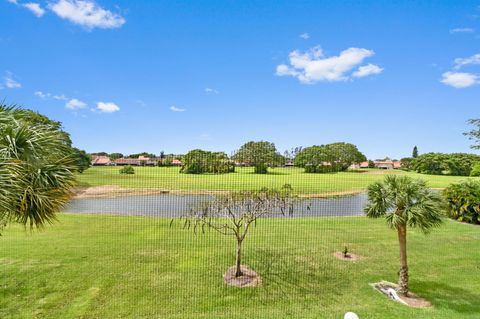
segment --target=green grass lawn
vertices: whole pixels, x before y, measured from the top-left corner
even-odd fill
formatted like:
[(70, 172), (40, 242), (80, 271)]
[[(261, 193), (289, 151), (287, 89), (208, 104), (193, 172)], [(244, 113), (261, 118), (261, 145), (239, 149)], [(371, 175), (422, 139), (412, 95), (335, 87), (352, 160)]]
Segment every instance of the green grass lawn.
[(332, 174), (306, 174), (299, 168), (278, 168), (270, 170), (269, 175), (253, 174), (253, 168), (238, 168), (235, 173), (218, 175), (206, 174), (202, 175), (180, 174), (178, 167), (135, 167), (135, 175), (127, 175), (119, 174), (119, 167), (92, 167), (77, 177), (82, 186), (116, 185), (128, 188), (157, 188), (173, 190), (188, 190), (192, 191), (213, 190), (257, 190), (263, 187), (278, 188), (287, 183), (292, 185), (294, 191), (303, 194), (314, 194), (352, 192), (365, 190), (368, 185), (374, 181), (380, 180), (387, 174), (405, 174), (413, 177), (427, 180), (432, 188), (443, 188), (454, 182), (464, 179), (466, 177), (425, 175), (397, 170), (366, 170), (362, 172), (344, 172)]
[[(225, 286), (221, 275), (234, 261), (234, 240), (212, 232), (195, 236), (192, 232), (182, 229), (180, 224), (169, 227), (169, 219), (156, 218), (83, 215), (61, 215), (59, 222), (41, 232), (29, 232), (18, 226), (8, 226), (0, 240), (0, 318), (276, 318), (342, 318), (345, 311), (356, 311), (362, 319), (415, 318), (429, 319), (479, 318), (480, 264), (480, 227), (450, 221), (426, 237), (415, 230), (409, 233), (408, 246), (412, 290), (433, 303), (432, 309), (411, 309), (388, 300), (367, 284), (381, 280), (397, 281), (398, 247), (395, 232), (387, 228), (383, 220), (370, 220), (362, 217), (277, 219), (261, 220), (246, 239), (244, 261), (263, 276), (263, 287), (242, 289)], [(366, 256), (363, 261), (353, 263), (336, 260), (331, 253), (342, 249), (345, 242), (354, 253)]]

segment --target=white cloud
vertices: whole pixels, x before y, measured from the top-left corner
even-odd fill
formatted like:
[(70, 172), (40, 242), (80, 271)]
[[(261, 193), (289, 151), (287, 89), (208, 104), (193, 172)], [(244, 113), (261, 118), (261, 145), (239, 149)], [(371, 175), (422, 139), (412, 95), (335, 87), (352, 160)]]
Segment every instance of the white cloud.
[(170, 106), (170, 110), (174, 112), (184, 112), (185, 110), (186, 109), (175, 107), (177, 106)]
[(52, 98), (58, 100), (67, 101), (68, 99), (65, 95), (61, 94), (62, 95), (55, 95), (51, 96), (54, 97)]
[(29, 2), (31, 3), (28, 3), (22, 4), (23, 7), (31, 11), (34, 15), (38, 17), (42, 17), (45, 13), (45, 10), (37, 3)]
[(321, 48), (316, 46), (304, 53), (296, 50), (289, 54), (289, 61), (290, 65), (282, 64), (278, 65), (276, 71), (276, 75), (281, 76), (293, 76), (303, 83), (314, 83), (320, 81), (344, 81), (350, 79), (353, 74), (350, 74), (353, 68), (362, 63), (365, 59), (374, 55), (374, 51), (362, 48), (349, 48), (341, 52), (338, 56), (325, 57)]
[(120, 28), (126, 21), (123, 17), (118, 14), (114, 13), (99, 6), (92, 0), (59, 0), (54, 3), (49, 3), (49, 9), (59, 16), (61, 18), (66, 19), (76, 24), (86, 27), (87, 29), (100, 28)]
[(354, 77), (363, 77), (374, 74), (378, 74), (382, 72), (384, 69), (374, 64), (366, 64), (368, 65), (361, 66), (351, 75)]
[(39, 3), (31, 2), (21, 4), (16, 0), (7, 0), (8, 2), (25, 8), (32, 12), (35, 16), (40, 17), (41, 17), (45, 14), (45, 10), (41, 7)]
[(480, 53), (466, 58), (458, 58), (454, 60), (455, 66), (454, 68), (457, 69), (461, 68), (463, 66), (472, 64), (473, 65), (480, 64)]
[(310, 37), (309, 33), (303, 33), (299, 35), (299, 37), (306, 40), (310, 38)]
[(73, 98), (74, 99), (70, 99), (65, 105), (66, 108), (71, 109), (77, 109), (84, 108), (88, 105), (86, 103), (77, 99)]
[(459, 72), (446, 72), (442, 74), (442, 77), (441, 82), (447, 85), (457, 88), (466, 88), (479, 83), (479, 77), (476, 75), (471, 73)]
[(50, 97), (52, 95), (49, 93), (45, 93), (41, 91), (36, 91), (35, 90), (34, 95), (42, 99), (46, 99)]
[(101, 112), (107, 113), (111, 113), (119, 111), (120, 109), (115, 103), (109, 102), (98, 102), (97, 105), (97, 110), (99, 110)]
[(458, 33), (473, 33), (475, 30), (472, 28), (453, 28), (455, 29), (451, 29), (450, 32), (451, 34)]
[(211, 88), (206, 88), (204, 89), (205, 93), (209, 94), (211, 93), (215, 94), (219, 94), (220, 92), (218, 90)]
[(13, 74), (10, 72), (6, 72), (6, 74), (4, 78), (4, 86), (10, 89), (14, 89), (21, 88), (22, 86), (20, 83), (13, 78)]

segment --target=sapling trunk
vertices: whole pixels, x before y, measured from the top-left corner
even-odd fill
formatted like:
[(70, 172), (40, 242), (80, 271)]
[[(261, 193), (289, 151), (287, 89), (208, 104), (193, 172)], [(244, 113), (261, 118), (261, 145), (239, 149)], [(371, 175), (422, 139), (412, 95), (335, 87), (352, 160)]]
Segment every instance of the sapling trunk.
[(241, 270), (241, 250), (242, 240), (238, 239), (237, 239), (236, 258), (236, 270), (235, 277), (239, 277), (243, 275), (242, 271)]

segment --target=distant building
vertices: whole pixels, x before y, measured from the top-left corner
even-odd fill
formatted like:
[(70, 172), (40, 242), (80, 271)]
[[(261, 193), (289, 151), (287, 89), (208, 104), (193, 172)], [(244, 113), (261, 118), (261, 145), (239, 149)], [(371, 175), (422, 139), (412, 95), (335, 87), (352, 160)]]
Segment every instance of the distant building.
[(112, 165), (113, 163), (109, 157), (107, 156), (93, 156), (91, 161), (91, 165), (94, 166), (105, 166)]
[(361, 162), (359, 165), (359, 167), (363, 169), (368, 168), (369, 168), (369, 162), (367, 161), (363, 161), (365, 162)]
[(173, 159), (171, 163), (173, 166), (181, 166), (182, 164), (182, 162), (181, 161), (177, 159)]
[(138, 159), (130, 158), (120, 158), (116, 160), (115, 159), (115, 164), (119, 166), (131, 165), (132, 166), (138, 166), (140, 165), (140, 161)]
[(401, 164), (400, 161), (388, 160), (380, 160), (378, 161), (374, 161), (375, 167), (379, 169), (397, 169), (401, 168)]

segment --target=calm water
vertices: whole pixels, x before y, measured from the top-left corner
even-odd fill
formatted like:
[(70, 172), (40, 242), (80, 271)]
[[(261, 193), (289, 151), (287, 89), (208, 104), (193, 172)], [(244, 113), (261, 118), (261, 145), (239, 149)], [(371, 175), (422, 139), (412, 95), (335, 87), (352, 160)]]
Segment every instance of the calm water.
[[(129, 196), (113, 198), (87, 199), (74, 199), (64, 211), (75, 213), (104, 214), (112, 214), (138, 216), (177, 217), (185, 213), (193, 205), (200, 201), (207, 201), (213, 198), (207, 195), (182, 195), (160, 194), (159, 195), (137, 196)], [(357, 195), (325, 199), (310, 199), (302, 201), (296, 205), (294, 216), (300, 217), (313, 216), (321, 217), (324, 216), (357, 216), (363, 214), (362, 210), (366, 202), (366, 193)], [(306, 209), (308, 205), (311, 209)]]

